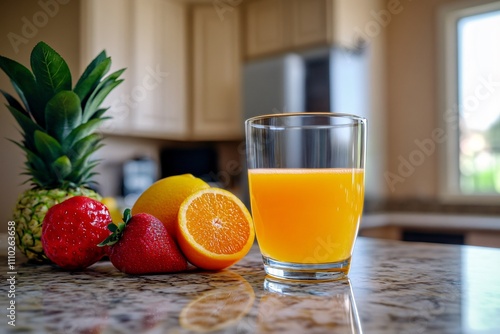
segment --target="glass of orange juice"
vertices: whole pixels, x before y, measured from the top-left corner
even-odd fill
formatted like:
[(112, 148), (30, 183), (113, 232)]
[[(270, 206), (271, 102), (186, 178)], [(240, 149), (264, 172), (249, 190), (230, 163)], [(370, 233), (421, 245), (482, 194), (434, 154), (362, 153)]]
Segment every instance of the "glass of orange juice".
[(350, 267), (352, 253), (363, 211), (366, 119), (354, 115), (335, 113), (319, 113), (307, 112), (265, 115), (248, 119), (245, 123), (249, 190), (251, 208), (258, 243), (263, 257), (264, 267), (267, 274), (276, 278), (296, 280), (332, 280), (346, 277)]

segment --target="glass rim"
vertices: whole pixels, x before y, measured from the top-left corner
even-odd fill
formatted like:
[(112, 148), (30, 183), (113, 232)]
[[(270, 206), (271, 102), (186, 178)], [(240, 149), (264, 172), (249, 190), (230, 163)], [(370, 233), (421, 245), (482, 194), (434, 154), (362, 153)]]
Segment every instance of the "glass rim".
[[(331, 112), (292, 112), (288, 113), (266, 114), (252, 117), (245, 120), (245, 125), (254, 128), (281, 130), (299, 128), (314, 128), (318, 129), (323, 128), (329, 128), (348, 127), (362, 125), (366, 124), (366, 118), (354, 114)], [(274, 119), (294, 117), (313, 117), (311, 116), (330, 118), (347, 119), (351, 121), (351, 123), (342, 124), (316, 125), (290, 125), (262, 124), (256, 123), (259, 121), (269, 119)]]

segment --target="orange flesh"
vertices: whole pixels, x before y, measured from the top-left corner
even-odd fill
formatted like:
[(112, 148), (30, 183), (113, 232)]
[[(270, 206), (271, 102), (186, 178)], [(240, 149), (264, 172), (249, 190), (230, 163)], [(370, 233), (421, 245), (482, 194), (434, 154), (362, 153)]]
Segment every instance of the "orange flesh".
[(247, 243), (251, 233), (247, 218), (240, 207), (221, 194), (207, 193), (193, 200), (186, 212), (186, 226), (189, 233), (196, 242), (210, 252), (217, 254), (235, 254), (242, 250)]

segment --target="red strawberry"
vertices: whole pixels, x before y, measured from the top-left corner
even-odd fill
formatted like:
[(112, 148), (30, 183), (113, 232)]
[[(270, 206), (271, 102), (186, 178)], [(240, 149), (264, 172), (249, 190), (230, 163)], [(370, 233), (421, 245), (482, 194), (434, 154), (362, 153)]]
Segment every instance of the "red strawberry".
[(111, 234), (107, 227), (112, 221), (108, 209), (100, 202), (90, 198), (82, 196), (76, 196), (68, 199), (59, 204), (55, 205), (49, 209), (43, 221), (41, 241), (45, 253), (50, 260), (62, 268), (69, 270), (76, 270), (83, 269), (93, 264), (102, 258), (105, 254), (106, 249), (97, 246), (97, 243)]
[(108, 253), (111, 263), (119, 270), (128, 274), (143, 274), (154, 273), (175, 272), (182, 271), (187, 269), (187, 261), (180, 251), (174, 240), (160, 220), (150, 214), (142, 213), (131, 216), (129, 208), (124, 212), (124, 222), (117, 225), (110, 225), (109, 227), (113, 234), (103, 241), (99, 246), (109, 245), (110, 249)]

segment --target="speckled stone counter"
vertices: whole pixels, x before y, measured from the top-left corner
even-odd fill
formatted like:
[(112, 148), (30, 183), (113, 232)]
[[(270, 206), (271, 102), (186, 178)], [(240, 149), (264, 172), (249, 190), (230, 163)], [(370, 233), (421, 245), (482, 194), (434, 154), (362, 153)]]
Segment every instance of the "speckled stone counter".
[[(284, 284), (267, 279), (264, 273), (259, 253), (256, 247), (240, 262), (229, 269), (219, 272), (201, 272), (194, 269), (185, 273), (142, 276), (127, 276), (115, 270), (109, 262), (103, 261), (82, 272), (68, 273), (48, 265), (36, 266), (20, 262), (15, 264), (15, 298), (8, 297), (12, 286), (5, 278), (0, 286), (2, 315), (0, 333), (189, 333), (206, 332), (229, 333), (483, 333), (500, 333), (500, 249), (387, 241), (359, 238), (355, 250), (349, 280), (308, 285)], [(15, 327), (9, 326), (8, 309), (10, 300), (15, 300)], [(8, 280), (6, 251), (2, 251), (1, 271)]]

